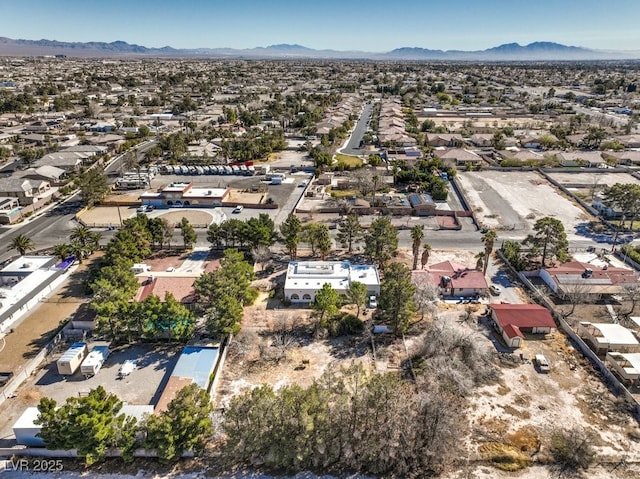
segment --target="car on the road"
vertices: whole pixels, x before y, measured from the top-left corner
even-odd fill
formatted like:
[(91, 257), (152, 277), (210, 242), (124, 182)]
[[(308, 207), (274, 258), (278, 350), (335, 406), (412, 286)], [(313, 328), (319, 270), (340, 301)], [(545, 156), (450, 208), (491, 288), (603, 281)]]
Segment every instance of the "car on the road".
[(299, 183), (298, 187), (306, 187), (308, 183), (308, 180), (304, 180)]
[(239, 213), (243, 211), (244, 207), (242, 205), (238, 205), (233, 209), (232, 213)]
[(499, 286), (495, 285), (491, 285), (489, 288), (491, 294), (495, 296), (499, 296), (501, 293), (501, 289)]
[(139, 207), (138, 207), (136, 211), (139, 213), (145, 213), (150, 210), (149, 209), (147, 205), (143, 205)]

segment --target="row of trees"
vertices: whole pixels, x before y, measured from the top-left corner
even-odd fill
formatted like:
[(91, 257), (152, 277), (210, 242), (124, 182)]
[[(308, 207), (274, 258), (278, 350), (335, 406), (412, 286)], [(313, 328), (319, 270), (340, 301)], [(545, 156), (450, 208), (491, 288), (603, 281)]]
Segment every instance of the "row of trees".
[(125, 463), (133, 460), (135, 450), (141, 447), (156, 451), (160, 460), (178, 460), (185, 451), (198, 451), (203, 448), (213, 431), (211, 420), (212, 406), (209, 395), (195, 383), (180, 390), (168, 405), (166, 411), (148, 417), (139, 422), (135, 418), (127, 416), (122, 413), (123, 402), (114, 394), (110, 394), (101, 386), (90, 391), (86, 396), (70, 397), (59, 407), (55, 400), (43, 397), (38, 404), (39, 416), (36, 423), (41, 425), (41, 432), (37, 435), (42, 438), (46, 448), (56, 450), (75, 450), (88, 466), (102, 460), (110, 450), (118, 450)]
[(222, 428), (227, 438), (223, 450), (223, 455), (229, 463), (253, 465), (257, 462), (271, 469), (292, 472), (311, 469), (330, 472), (355, 471), (371, 474), (406, 476), (416, 474), (425, 477), (439, 472), (457, 456), (460, 446), (459, 435), (464, 417), (456, 411), (461, 401), (436, 388), (422, 389), (402, 380), (394, 374), (375, 374), (356, 366), (342, 371), (329, 371), (307, 388), (291, 385), (276, 389), (266, 385), (235, 396), (227, 407)]

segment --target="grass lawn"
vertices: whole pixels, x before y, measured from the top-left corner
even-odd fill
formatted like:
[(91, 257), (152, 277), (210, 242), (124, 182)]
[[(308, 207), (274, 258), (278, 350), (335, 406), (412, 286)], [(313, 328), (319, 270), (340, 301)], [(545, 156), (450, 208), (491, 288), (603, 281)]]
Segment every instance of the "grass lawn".
[(358, 196), (359, 192), (356, 190), (335, 190), (328, 188), (325, 190), (334, 198), (348, 198), (354, 196)]
[(354, 156), (347, 155), (341, 154), (336, 154), (336, 159), (338, 164), (343, 164), (348, 167), (353, 168), (361, 167), (363, 163), (362, 159), (358, 157)]

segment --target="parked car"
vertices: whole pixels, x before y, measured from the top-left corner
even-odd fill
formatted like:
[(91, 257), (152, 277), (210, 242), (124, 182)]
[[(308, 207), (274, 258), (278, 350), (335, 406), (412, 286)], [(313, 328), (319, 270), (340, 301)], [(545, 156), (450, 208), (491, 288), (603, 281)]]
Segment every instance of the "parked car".
[(243, 211), (244, 207), (241, 205), (237, 205), (232, 212), (235, 213), (239, 213)]
[(489, 288), (491, 294), (495, 296), (499, 296), (501, 293), (501, 288), (496, 285), (491, 285)]
[(535, 360), (535, 365), (541, 373), (549, 373), (550, 371), (550, 367), (548, 362), (546, 358), (543, 354), (536, 354), (535, 357), (534, 362)]
[(368, 301), (368, 308), (374, 309), (377, 308), (377, 299), (375, 295), (370, 295)]

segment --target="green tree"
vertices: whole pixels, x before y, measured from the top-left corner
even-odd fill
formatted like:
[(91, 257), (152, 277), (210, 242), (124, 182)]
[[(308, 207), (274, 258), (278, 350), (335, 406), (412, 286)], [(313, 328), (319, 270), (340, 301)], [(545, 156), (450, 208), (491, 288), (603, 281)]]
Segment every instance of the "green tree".
[(183, 240), (185, 250), (186, 249), (191, 249), (193, 245), (197, 240), (197, 236), (196, 232), (194, 228), (186, 217), (182, 217), (180, 225), (181, 233)]
[(396, 228), (392, 225), (389, 217), (384, 216), (374, 220), (365, 235), (364, 239), (365, 245), (364, 252), (368, 259), (378, 265), (379, 268), (383, 269), (388, 261), (397, 254), (398, 244), (398, 233)]
[(482, 272), (486, 275), (487, 270), (488, 266), (493, 250), (497, 236), (495, 230), (489, 229), (482, 235), (481, 239), (484, 244), (484, 250), (483, 267)]
[(326, 315), (330, 318), (336, 315), (342, 303), (342, 299), (339, 294), (329, 283), (325, 283), (320, 290), (316, 292), (314, 301), (311, 304), (312, 309), (319, 315), (320, 324), (323, 325), (325, 316)]
[(95, 167), (81, 170), (81, 171), (76, 180), (76, 184), (80, 191), (81, 196), (89, 208), (103, 200), (110, 190), (107, 176), (104, 170), (100, 165)]
[(357, 316), (359, 317), (360, 312), (362, 308), (366, 305), (367, 299), (367, 295), (368, 291), (366, 285), (360, 282), (356, 281), (352, 281), (349, 286), (347, 293), (347, 297), (350, 303), (356, 305), (357, 309)]
[(358, 215), (354, 213), (350, 213), (341, 219), (338, 225), (338, 231), (336, 238), (343, 248), (347, 248), (348, 253), (351, 254), (353, 250), (353, 244), (361, 241), (364, 235), (364, 231), (359, 221)]
[(260, 246), (271, 246), (277, 241), (277, 234), (274, 222), (269, 215), (265, 213), (261, 213), (257, 218), (250, 218), (247, 222), (247, 226), (248, 242), (251, 248), (254, 248)]
[(71, 255), (71, 246), (67, 243), (59, 243), (54, 246), (53, 250), (53, 254), (61, 260), (59, 261), (64, 261), (65, 259)]
[(327, 225), (315, 222), (311, 222), (301, 227), (300, 237), (301, 241), (307, 243), (311, 249), (313, 258), (319, 255), (321, 260), (324, 260), (330, 251), (331, 251), (332, 245), (330, 233)]
[(255, 278), (253, 266), (246, 261), (242, 253), (234, 249), (226, 249), (220, 267), (213, 272), (203, 274), (194, 282), (194, 288), (207, 315), (207, 326), (210, 332), (215, 335), (222, 335), (237, 332), (243, 313), (243, 306), (252, 303), (257, 296), (257, 291), (250, 284)]
[(35, 250), (35, 244), (30, 238), (23, 234), (19, 234), (11, 240), (10, 247), (11, 249), (15, 249), (22, 257), (29, 251)]
[(546, 260), (550, 254), (556, 257), (559, 261), (563, 262), (568, 259), (568, 242), (562, 221), (548, 216), (537, 220), (533, 228), (534, 234), (526, 237), (524, 243), (532, 247), (536, 251), (541, 251), (541, 267), (544, 268), (546, 264)]
[(383, 319), (390, 322), (396, 334), (404, 333), (408, 328), (411, 319), (416, 311), (416, 306), (414, 301), (415, 287), (411, 278), (411, 269), (400, 263), (391, 263), (385, 273), (381, 285), (378, 310)]
[(300, 219), (294, 214), (290, 214), (284, 222), (280, 226), (280, 233), (288, 253), (292, 260), (297, 259), (297, 249), (300, 242), (300, 236), (302, 227)]
[(146, 423), (147, 436), (145, 442), (145, 448), (156, 450), (161, 459), (167, 461), (178, 460), (186, 450), (196, 452), (203, 450), (207, 441), (213, 433), (213, 425), (210, 417), (213, 411), (210, 396), (206, 391), (194, 383), (181, 389), (173, 400), (168, 404), (167, 409), (159, 414), (149, 417)]
[(108, 448), (113, 447), (124, 447), (123, 458), (132, 458), (137, 430), (135, 426), (135, 419), (129, 418), (120, 413), (123, 403), (114, 394), (107, 394), (103, 386), (91, 390), (87, 396), (78, 397), (70, 396), (59, 409), (55, 400), (47, 398), (41, 399), (38, 405), (39, 415), (36, 424), (41, 424), (41, 430), (38, 436), (42, 438), (46, 447), (50, 449), (59, 449), (66, 450), (77, 449), (79, 457), (84, 458), (86, 464), (90, 465), (103, 459)]
[(424, 231), (423, 226), (419, 225), (414, 225), (411, 230), (412, 245), (413, 259), (413, 270), (417, 269), (419, 254), (420, 256), (420, 250), (421, 242), (424, 237)]

